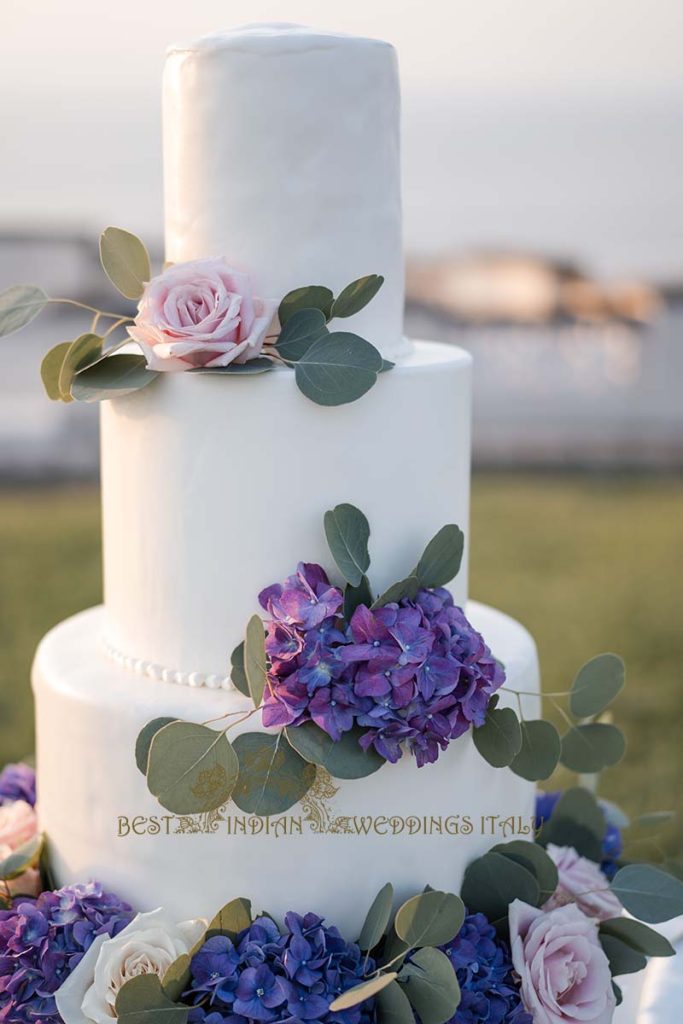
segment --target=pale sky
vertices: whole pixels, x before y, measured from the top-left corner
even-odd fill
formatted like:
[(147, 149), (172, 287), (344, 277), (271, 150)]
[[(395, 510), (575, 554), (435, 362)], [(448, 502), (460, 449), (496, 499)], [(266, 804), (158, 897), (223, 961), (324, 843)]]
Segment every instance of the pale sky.
[(166, 45), (248, 21), (293, 21), (390, 39), (398, 49), (403, 83), (406, 234), (409, 249), (446, 249), (478, 244), (532, 247), (562, 255), (584, 254), (605, 272), (683, 276), (683, 211), (680, 198), (683, 156), (683, 1), (675, 0), (363, 0), (0, 0), (0, 227), (66, 225), (97, 231), (106, 223), (121, 223), (149, 237), (161, 232), (160, 79)]

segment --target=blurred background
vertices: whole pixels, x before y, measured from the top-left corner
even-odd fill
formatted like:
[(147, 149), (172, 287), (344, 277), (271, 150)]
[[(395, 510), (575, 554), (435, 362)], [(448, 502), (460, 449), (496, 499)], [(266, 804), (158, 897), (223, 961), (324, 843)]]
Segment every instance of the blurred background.
[[(567, 687), (580, 663), (600, 650), (615, 649), (626, 659), (630, 683), (614, 711), (630, 738), (627, 765), (604, 776), (603, 791), (635, 814), (681, 805), (683, 552), (683, 199), (683, 8), (677, 0), (487, 0), (476, 4), (390, 0), (231, 0), (86, 2), (82, 0), (3, 0), (0, 66), (0, 289), (22, 281), (108, 308), (122, 306), (98, 268), (97, 239), (102, 227), (112, 223), (141, 234), (158, 260), (162, 252), (160, 81), (165, 44), (250, 20), (301, 21), (390, 39), (399, 49), (404, 95), (404, 188), (408, 333), (466, 346), (475, 356), (474, 468), (472, 534), (472, 594), (521, 618), (538, 639), (547, 689)], [(97, 412), (91, 408), (51, 404), (43, 395), (38, 373), (41, 356), (52, 343), (78, 334), (81, 321), (61, 312), (43, 316), (25, 332), (2, 342), (0, 389), (0, 760), (31, 750), (32, 712), (27, 684), (32, 653), (42, 633), (61, 618), (100, 599)], [(671, 852), (672, 829), (647, 841)]]

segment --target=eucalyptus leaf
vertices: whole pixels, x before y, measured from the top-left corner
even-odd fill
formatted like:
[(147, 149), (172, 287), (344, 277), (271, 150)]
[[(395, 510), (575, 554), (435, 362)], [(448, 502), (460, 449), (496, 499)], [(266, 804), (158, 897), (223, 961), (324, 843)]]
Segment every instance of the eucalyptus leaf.
[(70, 392), (62, 393), (60, 389), (60, 377), (63, 361), (71, 345), (70, 341), (59, 344), (48, 351), (42, 361), (40, 373), (44, 388), (49, 399), (53, 401), (63, 401), (67, 403), (73, 401)]
[(510, 765), (511, 770), (516, 774), (530, 781), (538, 781), (546, 779), (553, 773), (559, 760), (561, 749), (560, 737), (554, 726), (550, 722), (540, 719), (521, 722), (522, 744), (519, 752)]
[(390, 920), (394, 894), (392, 883), (386, 883), (376, 896), (366, 916), (358, 941), (358, 945), (362, 951), (367, 952), (374, 949), (387, 930)]
[(116, 998), (115, 1011), (119, 1024), (186, 1024), (189, 1013), (189, 1007), (176, 1006), (164, 991), (159, 977), (155, 974), (144, 974), (129, 979), (120, 989)]
[(286, 736), (289, 743), (306, 761), (324, 768), (335, 778), (348, 780), (364, 778), (378, 771), (386, 762), (371, 746), (366, 752), (358, 743), (363, 731), (356, 727), (344, 733), (339, 741), (335, 741), (323, 730), (313, 722), (305, 722), (298, 726), (286, 728)]
[(463, 901), (457, 895), (440, 891), (430, 890), (413, 897), (407, 901), (399, 908), (394, 921), (394, 926), (397, 936), (410, 947), (433, 946), (442, 945), (452, 940), (458, 933), (464, 920), (465, 912)]
[(367, 518), (359, 509), (345, 502), (324, 513), (324, 527), (327, 541), (332, 555), (343, 577), (351, 586), (359, 587), (370, 564), (370, 557), (368, 547), (370, 528)]
[(98, 361), (102, 356), (103, 337), (92, 333), (86, 333), (75, 339), (69, 346), (63, 358), (59, 373), (58, 388), (61, 396), (70, 396), (72, 382), (75, 375), (84, 368)]
[(334, 301), (331, 310), (331, 318), (343, 318), (352, 316), (361, 311), (376, 295), (384, 283), (384, 276), (373, 274), (361, 278), (346, 286)]
[(41, 288), (31, 285), (16, 285), (0, 293), (0, 337), (7, 336), (19, 330), (31, 322), (45, 307), (49, 300), (47, 295)]
[(264, 356), (258, 356), (244, 363), (231, 363), (225, 366), (209, 366), (197, 367), (187, 371), (192, 374), (215, 375), (256, 375), (271, 371), (275, 368), (272, 360)]
[(672, 822), (675, 818), (675, 813), (671, 811), (660, 811), (646, 813), (635, 818), (631, 824), (633, 828), (644, 829), (659, 828)]
[(376, 383), (378, 374), (382, 366), (382, 358), (376, 348), (358, 336), (347, 332), (334, 332), (315, 341), (295, 365), (295, 376), (297, 384), (302, 393), (312, 401), (323, 406), (336, 406), (352, 402), (360, 398)]
[(37, 866), (40, 861), (45, 841), (43, 834), (38, 834), (19, 846), (0, 861), (0, 881), (8, 882), (20, 877), (28, 870)]
[(592, 774), (617, 764), (623, 758), (625, 751), (625, 739), (623, 733), (615, 725), (604, 723), (589, 723), (576, 726), (567, 732), (562, 738), (561, 761), (563, 765), (573, 771), (586, 774)]
[(535, 907), (539, 906), (541, 899), (541, 890), (535, 875), (521, 863), (496, 852), (489, 852), (471, 863), (466, 870), (461, 890), (462, 898), (471, 913), (480, 911), (492, 922), (507, 918), (509, 905), (517, 898)]
[(675, 955), (676, 950), (666, 938), (658, 932), (639, 921), (626, 917), (620, 917), (602, 921), (600, 925), (600, 933), (610, 935), (625, 943), (638, 952), (646, 956), (666, 957)]
[(376, 1011), (378, 1024), (415, 1024), (415, 1019), (411, 1005), (401, 985), (397, 982), (393, 982), (377, 994)]
[(176, 721), (159, 730), (153, 738), (149, 755), (147, 778), (149, 788), (163, 806), (173, 814), (182, 815), (200, 814), (217, 809), (228, 802), (238, 778), (239, 764), (237, 755), (223, 732), (213, 730), (205, 726), (186, 722)]
[(575, 678), (570, 695), (570, 710), (575, 717), (581, 719), (599, 715), (621, 691), (624, 685), (624, 663), (616, 654), (607, 653), (596, 656), (583, 665)]
[(136, 765), (142, 774), (146, 776), (148, 767), (150, 749), (154, 737), (161, 729), (178, 719), (171, 717), (158, 717), (146, 724), (140, 732), (136, 741), (135, 754)]
[(263, 622), (259, 616), (255, 614), (251, 618), (247, 626), (244, 650), (244, 666), (250, 694), (256, 708), (261, 706), (264, 691), (267, 684), (267, 660), (265, 648), (265, 632)]
[(253, 921), (251, 902), (244, 898), (236, 898), (223, 907), (209, 924), (206, 937), (210, 938), (216, 935), (224, 935), (234, 941), (240, 933), (249, 927)]
[(514, 710), (510, 708), (496, 708), (487, 710), (484, 723), (481, 727), (473, 729), (473, 741), (476, 748), (483, 758), (494, 767), (504, 767), (510, 765), (521, 749), (522, 743), (522, 733), (519, 721)]
[(600, 932), (600, 939), (601, 944), (609, 962), (610, 971), (613, 976), (619, 976), (632, 973), (636, 973), (644, 969), (647, 964), (646, 957), (618, 938), (610, 934)]
[(535, 878), (539, 886), (541, 903), (543, 903), (555, 893), (558, 885), (558, 871), (556, 865), (542, 847), (535, 842), (515, 840), (508, 843), (495, 846), (491, 852), (499, 854), (512, 860), (528, 870)]
[(145, 356), (134, 354), (116, 354), (105, 358), (77, 373), (72, 382), (71, 395), (76, 401), (93, 402), (113, 399), (126, 396), (147, 386), (159, 376), (158, 372), (147, 369)]
[(453, 1017), (460, 1002), (461, 995), (456, 973), (448, 957), (438, 949), (428, 947), (417, 951), (401, 970), (399, 977), (402, 987), (422, 1024), (444, 1024)]
[(151, 279), (151, 270), (148, 252), (140, 239), (132, 233), (116, 227), (107, 227), (100, 237), (100, 259), (106, 275), (117, 290), (128, 299), (137, 300), (143, 295), (145, 284)]
[(280, 323), (283, 328), (294, 314), (302, 310), (311, 309), (320, 310), (327, 321), (329, 319), (334, 298), (332, 291), (328, 287), (314, 285), (299, 288), (289, 292), (281, 301), (278, 312)]
[(629, 864), (619, 870), (610, 884), (612, 890), (627, 911), (634, 917), (648, 923), (661, 923), (683, 914), (683, 882), (658, 868), (645, 864)]
[(464, 548), (464, 534), (456, 524), (450, 524), (443, 527), (428, 544), (413, 574), (417, 577), (422, 587), (433, 588), (445, 586), (458, 574), (461, 566)]
[(373, 609), (379, 608), (391, 603), (397, 603), (404, 598), (411, 600), (415, 598), (420, 588), (420, 583), (416, 576), (412, 575), (396, 583), (391, 586), (375, 600), (372, 606)]
[(328, 334), (325, 314), (319, 309), (301, 309), (291, 315), (284, 324), (276, 344), (278, 354), (289, 363), (297, 362), (309, 349), (313, 342)]
[(372, 593), (368, 577), (364, 575), (361, 580), (358, 586), (347, 585), (344, 592), (344, 616), (347, 622), (350, 622), (356, 609), (362, 604), (369, 608), (373, 602)]
[(374, 997), (381, 991), (396, 980), (397, 974), (391, 971), (372, 978), (346, 990), (331, 1003), (329, 1008), (332, 1013), (338, 1013), (352, 1008)]
[(239, 809), (247, 813), (264, 817), (285, 812), (299, 802), (312, 786), (316, 776), (316, 767), (299, 756), (286, 740), (281, 731), (275, 734), (260, 733), (243, 733), (235, 738), (233, 745), (239, 760), (239, 777), (231, 797)]
[(384, 373), (389, 371), (394, 368), (396, 364), (390, 360), (382, 359), (382, 364), (379, 373)]
[(250, 691), (245, 669), (245, 641), (242, 641), (233, 651), (231, 657), (231, 680), (239, 692), (248, 697), (252, 697)]
[(606, 829), (605, 815), (593, 794), (583, 787), (574, 787), (564, 792), (555, 807), (549, 820), (543, 823), (539, 839), (544, 845), (551, 843), (557, 846), (569, 846), (575, 848), (580, 855), (599, 863), (602, 858), (602, 846)]

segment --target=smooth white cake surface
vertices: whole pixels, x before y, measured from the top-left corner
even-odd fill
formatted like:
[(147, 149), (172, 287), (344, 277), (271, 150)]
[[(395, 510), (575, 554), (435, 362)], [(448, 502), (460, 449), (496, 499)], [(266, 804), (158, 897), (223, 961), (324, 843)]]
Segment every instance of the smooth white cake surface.
[[(250, 705), (242, 695), (151, 681), (126, 672), (103, 658), (99, 644), (105, 618), (101, 607), (83, 612), (52, 630), (38, 648), (33, 678), (37, 710), (37, 754), (41, 825), (48, 834), (56, 878), (62, 884), (96, 877), (142, 910), (162, 905), (179, 919), (211, 914), (230, 898), (244, 895), (279, 918), (289, 909), (315, 909), (353, 938), (378, 887), (391, 879), (400, 898), (419, 892), (426, 884), (457, 892), (466, 863), (509, 835), (482, 833), (482, 816), (495, 815), (500, 820), (520, 816), (525, 827), (533, 820), (535, 786), (505, 769), (493, 769), (477, 754), (469, 734), (452, 743), (435, 764), (418, 770), (409, 756), (364, 780), (333, 783), (338, 792), (307, 809), (298, 804), (283, 818), (304, 819), (300, 833), (266, 834), (263, 818), (256, 834), (228, 834), (228, 821), (218, 822), (216, 832), (167, 834), (163, 811), (150, 794), (133, 758), (137, 732), (152, 718), (168, 715), (201, 722)], [(509, 616), (470, 601), (467, 613), (506, 668), (509, 686), (536, 692), (539, 686), (536, 646), (527, 631)], [(352, 832), (314, 832), (314, 824), (328, 818), (351, 820)], [(472, 835), (450, 835), (455, 817), (472, 819)], [(523, 704), (526, 717), (538, 717), (539, 700), (525, 696)], [(260, 730), (260, 716), (254, 716), (231, 732)], [(235, 818), (248, 819), (233, 806), (228, 808), (231, 832), (239, 831)], [(501, 693), (501, 705), (515, 699)]]
[[(351, 502), (363, 510), (371, 523), (371, 580), (377, 594), (411, 570), (428, 541), (444, 523), (455, 522), (469, 535), (471, 357), (464, 350), (420, 341), (408, 359), (381, 377), (370, 395), (352, 405), (322, 409), (302, 397), (289, 370), (233, 380), (209, 375), (167, 374), (133, 396), (102, 404), (101, 421), (106, 633), (108, 643), (124, 655), (146, 660), (176, 672), (226, 675), (230, 653), (243, 637), (248, 619), (258, 608), (258, 592), (294, 571), (298, 561), (316, 561), (332, 571), (334, 567), (323, 534), (323, 512), (340, 502)], [(467, 556), (452, 589), (458, 604), (467, 598)]]
[(326, 285), (336, 292), (358, 277), (374, 273), (385, 275), (385, 285), (367, 309), (344, 323), (393, 359), (409, 350), (403, 336), (404, 275), (401, 228), (399, 117), (400, 102), (396, 53), (388, 43), (283, 24), (247, 26), (170, 49), (165, 69), (163, 110), (166, 256), (172, 262), (219, 255), (251, 275), (260, 296), (278, 301), (291, 289), (314, 284)]

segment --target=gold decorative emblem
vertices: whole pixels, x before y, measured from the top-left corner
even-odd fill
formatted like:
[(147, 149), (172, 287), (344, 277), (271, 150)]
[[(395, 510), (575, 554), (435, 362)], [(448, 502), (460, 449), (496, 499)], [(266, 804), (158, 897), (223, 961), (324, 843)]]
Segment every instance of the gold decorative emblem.
[(315, 780), (313, 784), (301, 801), (301, 805), (304, 812), (304, 819), (309, 825), (312, 832), (319, 833), (351, 833), (353, 830), (348, 816), (336, 816), (330, 803), (339, 791), (339, 786), (335, 786), (331, 776), (323, 767), (318, 767)]

